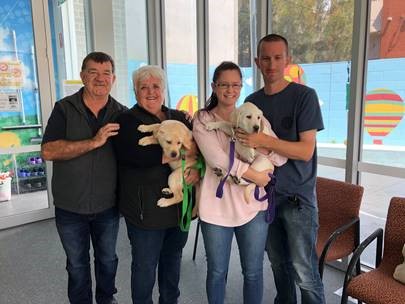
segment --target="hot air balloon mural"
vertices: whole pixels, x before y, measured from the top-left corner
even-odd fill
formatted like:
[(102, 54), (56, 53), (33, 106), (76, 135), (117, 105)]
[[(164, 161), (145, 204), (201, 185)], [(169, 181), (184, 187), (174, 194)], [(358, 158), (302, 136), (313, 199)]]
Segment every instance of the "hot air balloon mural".
[(369, 91), (365, 98), (365, 117), (364, 126), (369, 134), (373, 137), (373, 144), (383, 144), (382, 139), (392, 131), (399, 123), (402, 119), (404, 114), (404, 106), (402, 98), (392, 90), (382, 88)]
[(300, 65), (296, 64), (289, 64), (284, 70), (284, 77), (287, 81), (292, 82), (292, 81), (298, 83), (302, 84), (306, 84), (306, 76), (303, 69)]
[(194, 113), (198, 110), (198, 100), (197, 96), (191, 95), (186, 95), (182, 97), (181, 97), (179, 101), (177, 102), (176, 109), (179, 110), (188, 112), (191, 117), (192, 117)]

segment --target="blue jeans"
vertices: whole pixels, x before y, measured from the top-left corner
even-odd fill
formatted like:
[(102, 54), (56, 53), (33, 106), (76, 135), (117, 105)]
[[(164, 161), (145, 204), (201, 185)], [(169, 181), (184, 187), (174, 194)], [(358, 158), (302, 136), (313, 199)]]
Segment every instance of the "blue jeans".
[(243, 276), (244, 277), (243, 292), (244, 303), (251, 304), (257, 304), (262, 303), (263, 293), (263, 261), (267, 235), (268, 231), (268, 224), (265, 220), (265, 212), (259, 212), (250, 222), (238, 227), (225, 227), (207, 223), (202, 221), (201, 226), (207, 258), (207, 276), (206, 285), (208, 301), (211, 304), (224, 304), (226, 280), (229, 264), (233, 235), (235, 234), (239, 250)]
[(301, 203), (291, 201), (286, 198), (278, 198), (277, 213), (276, 218), (269, 228), (267, 247), (268, 256), (271, 263), (275, 282), (277, 290), (277, 295), (274, 301), (275, 304), (297, 304), (295, 283), (299, 286), (301, 293), (301, 300), (302, 304), (325, 304), (323, 284), (320, 277), (318, 267), (318, 258), (316, 252), (316, 241), (318, 226), (318, 212), (316, 207)]
[(70, 303), (79, 304), (89, 304), (93, 303), (92, 296), (92, 289), (90, 259), (89, 251), (90, 249), (90, 238), (92, 243), (94, 251), (94, 256), (96, 287), (96, 303), (101, 304), (110, 303), (113, 299), (113, 295), (118, 291), (115, 287), (115, 277), (117, 269), (118, 259), (116, 253), (116, 244), (119, 227), (119, 213), (117, 208), (112, 208), (96, 214), (85, 215), (70, 212), (59, 208), (55, 208), (55, 219), (57, 230), (67, 257), (68, 285), (68, 295)]
[(180, 278), (180, 271), (182, 252), (187, 240), (188, 232), (182, 232), (178, 227), (156, 230), (141, 229), (133, 225), (127, 220), (126, 223), (128, 236), (132, 250), (131, 279), (131, 288), (132, 300), (134, 304), (152, 304), (152, 293), (156, 278), (156, 266), (158, 270), (159, 304), (177, 304), (180, 293), (178, 286)]

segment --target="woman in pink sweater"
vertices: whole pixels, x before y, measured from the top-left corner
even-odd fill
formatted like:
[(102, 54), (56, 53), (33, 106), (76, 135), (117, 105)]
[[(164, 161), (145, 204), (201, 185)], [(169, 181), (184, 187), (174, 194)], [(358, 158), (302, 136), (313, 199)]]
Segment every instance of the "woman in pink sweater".
[[(206, 103), (206, 107), (198, 112), (193, 122), (193, 136), (207, 164), (207, 169), (201, 184), (199, 203), (199, 213), (207, 258), (207, 278), (206, 283), (208, 302), (219, 304), (224, 303), (226, 280), (233, 236), (235, 234), (239, 249), (244, 279), (243, 293), (244, 297), (244, 303), (255, 304), (262, 303), (263, 291), (263, 260), (268, 228), (268, 224), (265, 220), (265, 211), (267, 207), (267, 201), (261, 202), (257, 201), (252, 197), (249, 204), (244, 200), (244, 191), (245, 187), (228, 182), (224, 184), (222, 198), (216, 198), (216, 190), (220, 181), (212, 168), (228, 168), (230, 160), (230, 138), (220, 130), (210, 131), (206, 130), (206, 123), (223, 120), (228, 121), (239, 97), (242, 85), (242, 76), (240, 68), (232, 62), (223, 62), (215, 70), (212, 83), (212, 94)], [(230, 171), (230, 175), (249, 180), (262, 188), (270, 182), (269, 171), (257, 171), (251, 168), (249, 164), (242, 161), (234, 156), (233, 166)], [(267, 157), (277, 166), (284, 164), (287, 159), (271, 152)], [(270, 124), (266, 120), (265, 122), (270, 129)]]

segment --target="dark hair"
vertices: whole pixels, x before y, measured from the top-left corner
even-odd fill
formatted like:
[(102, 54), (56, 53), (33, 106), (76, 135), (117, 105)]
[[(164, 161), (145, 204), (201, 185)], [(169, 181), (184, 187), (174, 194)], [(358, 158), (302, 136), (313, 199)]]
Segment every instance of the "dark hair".
[(287, 39), (280, 35), (276, 34), (269, 34), (260, 39), (260, 40), (257, 46), (257, 57), (259, 57), (260, 53), (260, 48), (262, 43), (265, 42), (275, 42), (280, 41), (284, 42), (284, 43), (286, 47), (287, 55), (289, 52), (288, 42)]
[(86, 68), (87, 63), (91, 60), (97, 63), (99, 63), (110, 62), (112, 66), (112, 72), (113, 74), (115, 70), (115, 66), (114, 61), (111, 56), (103, 52), (92, 52), (88, 54), (83, 60), (81, 68), (81, 71), (84, 71)]
[[(212, 82), (213, 83), (215, 84), (223, 71), (231, 70), (235, 70), (239, 73), (241, 80), (242, 78), (242, 73), (240, 67), (236, 64), (230, 61), (223, 61), (222, 63), (218, 65), (214, 71)], [(200, 115), (202, 111), (208, 112), (215, 108), (218, 104), (218, 100), (217, 96), (214, 91), (213, 91), (210, 96), (205, 103), (205, 107), (201, 109), (197, 112), (197, 117), (201, 122), (200, 118)]]
[[(223, 71), (231, 70), (235, 70), (239, 73), (241, 80), (242, 78), (242, 73), (239, 66), (236, 64), (230, 61), (225, 61), (216, 67), (216, 68), (213, 75), (212, 82), (215, 84)], [(217, 95), (213, 91), (211, 95), (208, 99), (205, 104), (205, 106), (203, 110), (209, 111), (216, 107), (218, 104), (218, 100)]]

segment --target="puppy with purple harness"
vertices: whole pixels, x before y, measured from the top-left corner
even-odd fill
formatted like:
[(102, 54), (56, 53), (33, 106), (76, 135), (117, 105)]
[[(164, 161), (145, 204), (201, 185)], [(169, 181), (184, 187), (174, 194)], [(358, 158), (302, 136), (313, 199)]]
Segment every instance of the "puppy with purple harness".
[[(258, 199), (258, 190), (256, 185), (244, 179), (239, 179), (238, 177), (229, 175), (230, 168), (232, 167), (233, 153), (237, 153), (238, 158), (251, 164), (251, 168), (257, 171), (268, 171), (272, 174), (275, 165), (280, 166), (286, 162), (287, 158), (277, 155), (277, 160), (272, 160), (272, 155), (265, 155), (253, 148), (244, 145), (237, 140), (234, 135), (234, 131), (238, 128), (242, 129), (248, 133), (255, 133), (262, 132), (271, 136), (277, 137), (268, 124), (263, 121), (263, 112), (252, 103), (246, 102), (231, 113), (230, 121), (219, 121), (207, 123), (206, 128), (208, 130), (220, 130), (229, 136), (231, 141), (230, 162), (229, 170), (225, 170), (224, 168), (214, 168), (215, 174), (223, 180), (229, 180), (237, 184), (246, 186), (244, 193), (244, 197), (247, 203), (249, 203), (249, 199), (254, 188), (256, 187), (255, 194), (256, 199)], [(271, 175), (273, 180), (275, 178)]]

